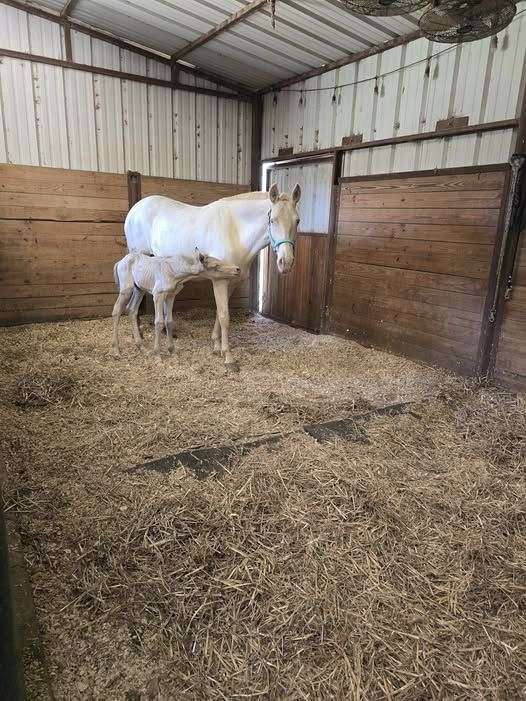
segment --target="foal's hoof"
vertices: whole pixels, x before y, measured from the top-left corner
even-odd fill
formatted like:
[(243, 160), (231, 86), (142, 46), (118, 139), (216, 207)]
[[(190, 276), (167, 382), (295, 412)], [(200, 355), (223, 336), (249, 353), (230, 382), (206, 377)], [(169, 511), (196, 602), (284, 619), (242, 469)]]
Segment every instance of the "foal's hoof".
[(222, 351), (214, 348), (212, 352), (214, 356), (220, 356), (222, 355)]
[(116, 359), (119, 359), (121, 356), (120, 352), (116, 350), (112, 350), (111, 352), (111, 356)]
[(238, 372), (240, 371), (240, 367), (238, 362), (236, 361), (231, 361), (233, 362), (225, 363), (225, 367), (227, 371), (232, 372)]

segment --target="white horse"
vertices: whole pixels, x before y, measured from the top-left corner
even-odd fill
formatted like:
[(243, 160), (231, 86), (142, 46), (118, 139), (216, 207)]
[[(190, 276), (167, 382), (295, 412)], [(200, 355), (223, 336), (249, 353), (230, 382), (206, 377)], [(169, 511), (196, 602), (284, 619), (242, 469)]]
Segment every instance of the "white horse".
[[(300, 186), (296, 185), (291, 195), (279, 193), (278, 187), (274, 183), (268, 192), (252, 192), (220, 199), (202, 207), (193, 206), (162, 196), (149, 196), (136, 203), (130, 210), (125, 221), (124, 229), (129, 251), (159, 256), (191, 256), (196, 246), (210, 255), (240, 268), (241, 272), (237, 280), (227, 279), (212, 279), (217, 311), (216, 319), (212, 336), (214, 353), (223, 353), (226, 366), (235, 366), (229, 347), (228, 333), (229, 327), (229, 297), (236, 285), (248, 277), (252, 261), (260, 250), (270, 244), (277, 257), (277, 266), (280, 273), (288, 273), (294, 264), (294, 247), (299, 220), (297, 206), (301, 196)], [(133, 295), (128, 308), (135, 315), (145, 292), (137, 290)], [(176, 294), (183, 288), (181, 284)]]

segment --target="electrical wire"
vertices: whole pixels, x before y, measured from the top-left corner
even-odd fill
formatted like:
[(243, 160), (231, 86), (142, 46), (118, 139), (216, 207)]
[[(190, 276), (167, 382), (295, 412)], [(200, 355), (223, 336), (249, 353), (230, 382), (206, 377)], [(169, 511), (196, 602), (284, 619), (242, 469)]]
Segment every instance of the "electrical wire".
[[(344, 88), (358, 85), (373, 81), (377, 81), (384, 78), (402, 71), (424, 63), (430, 63), (433, 59), (438, 57), (451, 51), (455, 50), (459, 47), (458, 43), (448, 47), (426, 57), (387, 72), (352, 82), (331, 86), (312, 88), (287, 88), (271, 91), (276, 98), (278, 92), (305, 93), (328, 91), (332, 91), (333, 93)], [(526, 8), (517, 13), (509, 26), (519, 18), (522, 14), (526, 12)]]

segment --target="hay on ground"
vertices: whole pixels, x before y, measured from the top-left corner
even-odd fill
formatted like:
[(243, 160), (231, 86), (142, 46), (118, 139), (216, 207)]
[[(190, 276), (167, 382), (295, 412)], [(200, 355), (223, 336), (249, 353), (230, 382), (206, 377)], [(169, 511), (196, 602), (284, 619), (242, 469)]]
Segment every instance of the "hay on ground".
[[(14, 402), (7, 383), (3, 406), (8, 506), (21, 512), (25, 545), (58, 698), (77, 699), (313, 699), (520, 698), (525, 689), (526, 491), (524, 480), (526, 417), (524, 401), (506, 392), (462, 381), (445, 373), (335, 339), (314, 336), (246, 316), (233, 325), (242, 367), (240, 376), (228, 376), (203, 346), (210, 320), (185, 315), (180, 323), (180, 360), (159, 370), (150, 359), (131, 355), (119, 365), (97, 352), (107, 348), (108, 321), (31, 328), (38, 337), (47, 330), (50, 353), (37, 358), (42, 373), (59, 363), (77, 380), (75, 402), (66, 410), (56, 403), (32, 410), (31, 422)], [(271, 428), (287, 432), (309, 416), (327, 420), (349, 414), (364, 401), (374, 406), (411, 399), (411, 411), (397, 416), (377, 416), (364, 423), (368, 444), (340, 440), (319, 444), (303, 433), (286, 434), (280, 443), (239, 455), (220, 478), (200, 481), (182, 468), (167, 475), (126, 471), (147, 452), (156, 457), (195, 444), (217, 445)], [(24, 373), (25, 359), (16, 352), (18, 334), (4, 330), (9, 376)]]

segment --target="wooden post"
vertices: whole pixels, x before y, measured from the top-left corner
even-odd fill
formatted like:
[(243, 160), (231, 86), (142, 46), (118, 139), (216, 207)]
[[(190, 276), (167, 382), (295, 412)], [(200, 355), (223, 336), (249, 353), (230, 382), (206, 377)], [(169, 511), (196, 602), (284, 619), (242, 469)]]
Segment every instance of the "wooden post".
[(340, 194), (340, 179), (342, 175), (343, 167), (343, 161), (345, 152), (340, 150), (335, 152), (333, 156), (331, 201), (328, 235), (329, 237), (326, 256), (324, 292), (322, 300), (321, 321), (320, 327), (321, 333), (327, 333), (330, 321), (329, 316), (329, 307), (331, 300), (333, 284), (336, 247), (338, 211)]
[(128, 201), (130, 210), (132, 206), (141, 199), (141, 173), (138, 172), (128, 171), (127, 175), (128, 193)]
[[(250, 186), (252, 191), (257, 191), (261, 190), (261, 155), (262, 133), (263, 111), (263, 100), (259, 96), (254, 102), (252, 106), (252, 128), (251, 151), (251, 175)], [(249, 306), (252, 311), (259, 312), (259, 276), (260, 254), (258, 253), (251, 266), (249, 282)]]
[(70, 23), (66, 20), (63, 24), (64, 35), (65, 51), (65, 57), (67, 61), (73, 61), (72, 48), (71, 28)]

